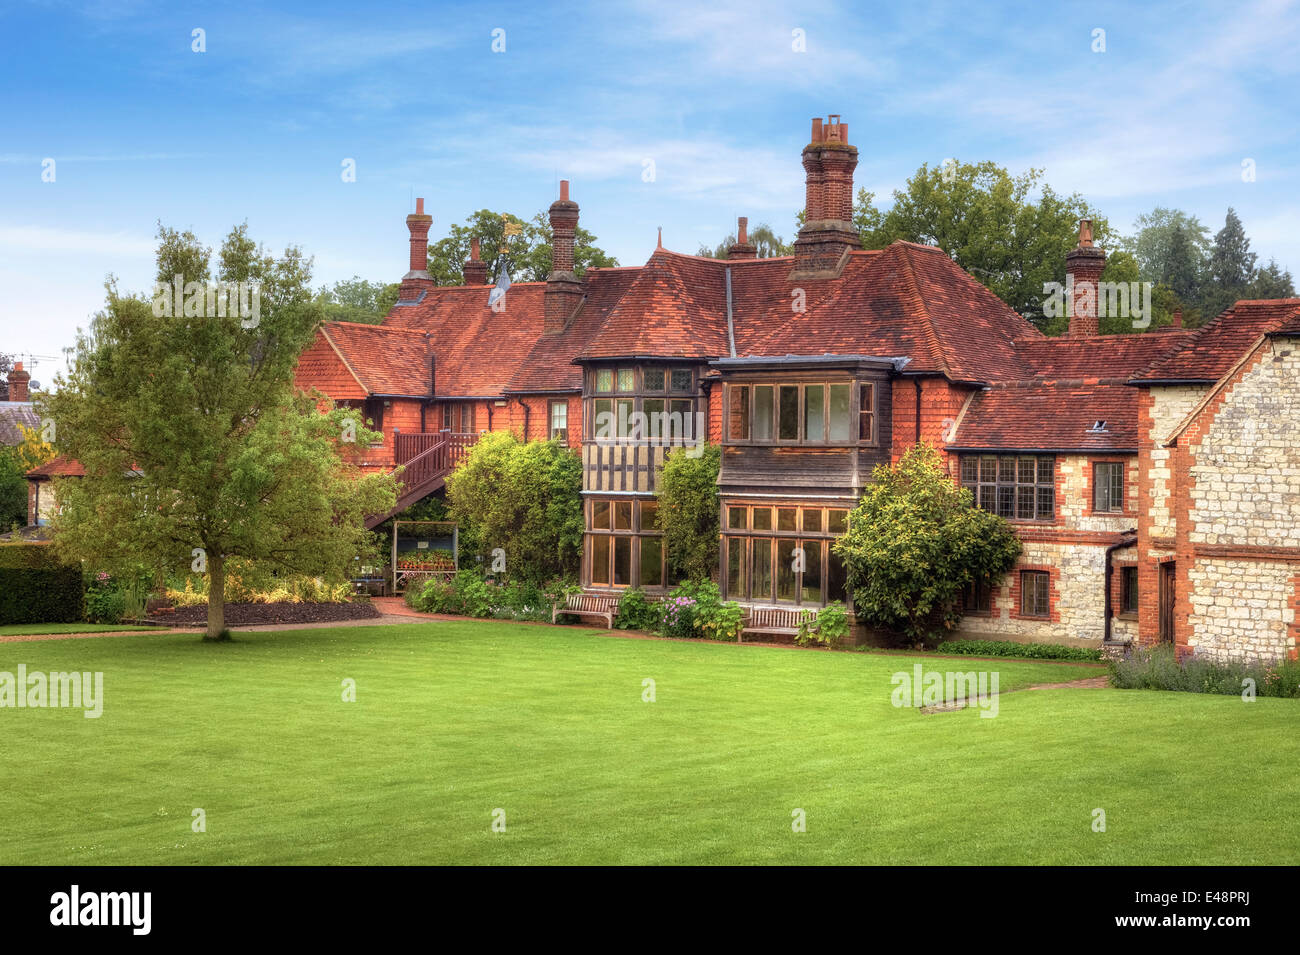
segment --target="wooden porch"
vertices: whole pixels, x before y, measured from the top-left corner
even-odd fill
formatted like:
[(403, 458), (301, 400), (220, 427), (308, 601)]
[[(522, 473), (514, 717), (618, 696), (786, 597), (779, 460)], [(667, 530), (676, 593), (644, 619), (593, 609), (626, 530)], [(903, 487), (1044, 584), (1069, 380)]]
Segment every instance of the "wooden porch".
[(366, 529), (371, 529), (425, 497), (441, 489), (445, 484), (446, 476), (458, 465), (478, 439), (478, 434), (446, 431), (432, 432), (399, 432), (394, 435), (394, 450), (397, 467), (391, 472), (400, 482), (399, 495), (394, 507), (386, 513), (370, 515), (365, 520)]

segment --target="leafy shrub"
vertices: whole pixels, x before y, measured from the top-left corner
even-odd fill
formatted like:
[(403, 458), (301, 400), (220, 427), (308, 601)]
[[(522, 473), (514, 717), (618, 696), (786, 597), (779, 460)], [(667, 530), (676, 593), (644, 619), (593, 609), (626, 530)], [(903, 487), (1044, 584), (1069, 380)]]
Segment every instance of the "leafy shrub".
[(619, 629), (654, 631), (660, 622), (660, 610), (658, 602), (650, 600), (640, 588), (632, 588), (625, 592), (620, 600), (614, 626)]
[[(278, 575), (252, 566), (249, 562), (232, 559), (227, 562), (224, 591), (226, 601), (245, 603), (341, 603), (350, 601), (353, 595), (351, 583), (344, 580), (329, 581), (322, 578), (305, 575)], [(209, 591), (209, 576), (191, 574), (170, 582), (165, 591), (167, 597), (177, 608), (207, 603)]]
[(1055, 660), (1098, 662), (1102, 660), (1102, 653), (1100, 649), (1039, 643), (1018, 643), (1010, 641), (982, 640), (957, 640), (942, 643), (937, 647), (938, 652), (945, 654)]
[(669, 452), (658, 480), (658, 526), (663, 532), (668, 564), (676, 573), (695, 579), (709, 579), (717, 570), (720, 542), (718, 490), (717, 485), (722, 451), (718, 445), (705, 444), (698, 448), (678, 448)]
[(72, 622), (82, 620), (84, 578), (80, 566), (59, 564), (52, 548), (46, 544), (25, 543), (21, 544), (0, 544), (0, 624), (15, 623)]
[(476, 568), (465, 568), (455, 574), (450, 580), (434, 579), (427, 582), (420, 590), (408, 589), (406, 599), (407, 604), (422, 612), (451, 614), (483, 618), (492, 617), (496, 608), (500, 602), (497, 585), (488, 582)]
[(666, 636), (684, 638), (692, 638), (696, 636), (695, 625), (695, 612), (696, 602), (693, 598), (674, 592), (660, 602), (660, 614), (659, 631)]
[(702, 636), (709, 639), (735, 641), (739, 639), (743, 631), (745, 611), (741, 604), (732, 601), (701, 605), (697, 601), (696, 625)]
[(936, 641), (959, 621), (958, 599), (965, 586), (976, 581), (994, 583), (1012, 569), (1021, 551), (1020, 542), (1008, 521), (976, 506), (970, 491), (959, 487), (948, 473), (937, 450), (920, 443), (906, 452), (896, 466), (881, 464), (874, 469), (872, 482), (851, 514), (848, 532), (832, 544), (835, 553), (843, 560), (857, 615), (872, 625), (893, 632), (907, 642), (924, 644)]
[(116, 624), (121, 622), (126, 613), (126, 599), (119, 581), (104, 571), (87, 577), (84, 595), (84, 617), (87, 622), (102, 624)]
[(529, 580), (511, 579), (497, 587), (496, 594), (497, 601), (496, 616), (509, 619), (524, 620), (549, 620), (551, 604), (541, 586)]
[(1110, 678), (1113, 685), (1122, 689), (1150, 689), (1228, 695), (1241, 695), (1248, 685), (1246, 681), (1254, 681), (1256, 696), (1295, 698), (1300, 697), (1300, 663), (1288, 660), (1270, 664), (1218, 661), (1197, 654), (1179, 663), (1173, 646), (1162, 644), (1157, 646), (1134, 648), (1122, 658), (1113, 659), (1109, 662)]
[(841, 601), (833, 601), (814, 615), (810, 614), (802, 619), (795, 640), (799, 645), (804, 646), (814, 643), (833, 648), (840, 646), (849, 634), (850, 624), (847, 608)]

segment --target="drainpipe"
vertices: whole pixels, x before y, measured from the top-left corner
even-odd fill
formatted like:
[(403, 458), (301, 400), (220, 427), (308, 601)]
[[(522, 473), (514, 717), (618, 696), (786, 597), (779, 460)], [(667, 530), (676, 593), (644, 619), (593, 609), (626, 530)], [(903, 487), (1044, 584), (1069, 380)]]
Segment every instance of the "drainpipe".
[(916, 400), (915, 419), (915, 444), (921, 443), (921, 417), (922, 389), (921, 380), (918, 378), (914, 378), (914, 383)]
[(1131, 530), (1123, 533), (1121, 540), (1107, 547), (1104, 554), (1105, 571), (1104, 576), (1104, 605), (1105, 609), (1104, 636), (1104, 645), (1111, 643), (1112, 629), (1112, 593), (1113, 567), (1111, 556), (1117, 550), (1135, 546), (1137, 542), (1136, 530)]

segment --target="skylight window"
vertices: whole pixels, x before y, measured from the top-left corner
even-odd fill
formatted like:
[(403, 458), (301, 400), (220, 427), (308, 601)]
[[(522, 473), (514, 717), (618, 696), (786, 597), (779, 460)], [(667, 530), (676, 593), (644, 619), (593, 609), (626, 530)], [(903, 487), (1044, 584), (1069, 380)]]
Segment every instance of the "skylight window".
[(1096, 420), (1091, 428), (1087, 430), (1091, 433), (1102, 433), (1106, 432), (1106, 420)]

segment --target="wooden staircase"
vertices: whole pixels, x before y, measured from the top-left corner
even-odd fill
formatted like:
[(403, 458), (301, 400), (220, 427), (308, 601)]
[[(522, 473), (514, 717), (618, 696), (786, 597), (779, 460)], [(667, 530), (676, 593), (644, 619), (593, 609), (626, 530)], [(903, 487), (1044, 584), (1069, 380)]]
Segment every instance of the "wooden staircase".
[(399, 495), (393, 508), (384, 513), (366, 516), (365, 527), (371, 529), (420, 500), (444, 487), (446, 478), (477, 440), (477, 434), (444, 432), (396, 434), (395, 449), (398, 466), (391, 472), (399, 481)]

